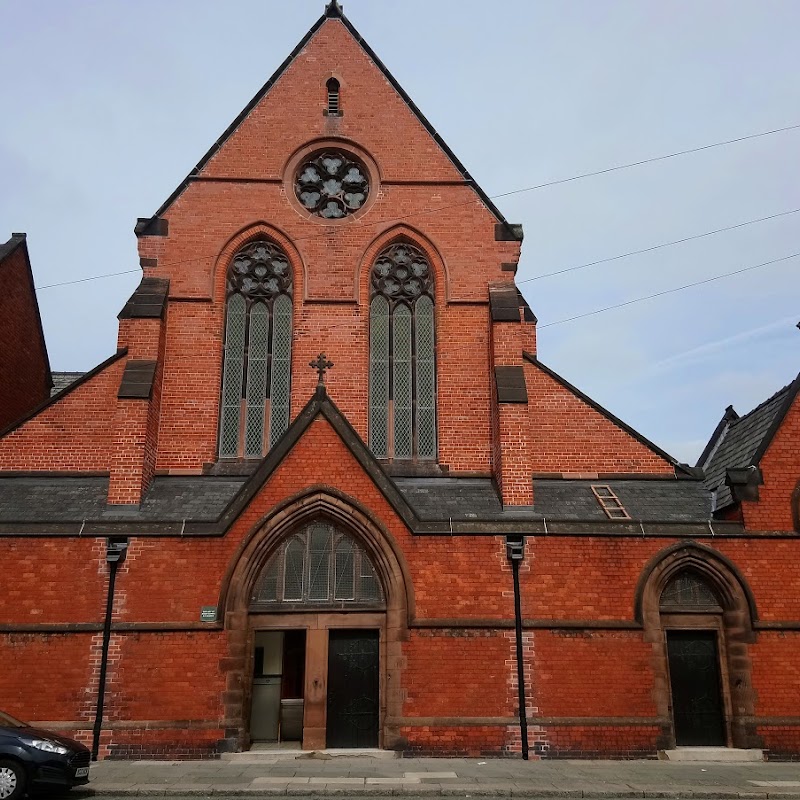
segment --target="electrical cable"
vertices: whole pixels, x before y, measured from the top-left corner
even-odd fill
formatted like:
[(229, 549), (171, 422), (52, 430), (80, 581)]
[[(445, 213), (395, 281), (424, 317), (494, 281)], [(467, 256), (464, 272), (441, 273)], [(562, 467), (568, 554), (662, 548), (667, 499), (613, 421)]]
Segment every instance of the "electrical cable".
[(735, 143), (793, 130), (800, 128), (799, 124), (784, 127), (731, 139), (681, 151), (615, 166), (596, 171), (584, 173), (564, 179), (560, 179), (491, 196), (492, 200), (512, 195), (566, 183), (584, 178), (597, 176), (615, 171), (652, 163)]
[(746, 221), (738, 224), (717, 229), (703, 233), (663, 243), (649, 247), (598, 260), (516, 281), (517, 284), (527, 283), (545, 278), (556, 276), (584, 269), (593, 266), (614, 261), (635, 255), (643, 254), (667, 247), (729, 231), (765, 221), (774, 219), (800, 212), (800, 208), (787, 211), (756, 219)]
[(141, 272), (141, 268), (140, 268), (93, 276), (59, 283), (34, 287), (36, 291), (80, 283), (100, 279), (137, 272)]
[(725, 278), (751, 271), (800, 256), (800, 252), (715, 276), (649, 295), (636, 298), (620, 303), (541, 325), (537, 325), (537, 330), (573, 321), (655, 298), (670, 294)]
[[(562, 184), (664, 160), (775, 134), (800, 129), (800, 124), (787, 126), (688, 149), (590, 172), (582, 173), (569, 177), (489, 196), (492, 200)], [(479, 198), (471, 198), (470, 200), (423, 211), (412, 212), (401, 217), (380, 220), (368, 223), (358, 224), (361, 228), (401, 222), (411, 217), (430, 214), (475, 203), (482, 204)], [(58, 284), (53, 284), (35, 288), (44, 289), (124, 274), (138, 270), (127, 271), (96, 276)], [(314, 234), (302, 237), (295, 237), (292, 241), (301, 241), (330, 236), (328, 231), (324, 233)], [(193, 262), (188, 260), (158, 264), (159, 268), (177, 266)]]

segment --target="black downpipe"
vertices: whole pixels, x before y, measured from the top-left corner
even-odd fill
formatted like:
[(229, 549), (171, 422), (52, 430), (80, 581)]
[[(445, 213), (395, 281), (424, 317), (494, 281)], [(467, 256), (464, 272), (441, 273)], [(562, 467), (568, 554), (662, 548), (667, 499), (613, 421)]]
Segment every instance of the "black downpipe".
[(523, 761), (529, 759), (529, 751), (524, 673), (521, 606), (519, 576), (520, 559), (512, 559), (512, 568), (514, 589), (516, 650), (519, 715), (522, 752)]
[(128, 544), (127, 540), (117, 541), (109, 539), (107, 545), (106, 560), (110, 567), (108, 590), (104, 626), (96, 714), (93, 730), (92, 761), (97, 761), (99, 750), (99, 744), (103, 718), (105, 693), (112, 620), (117, 567), (124, 561)]

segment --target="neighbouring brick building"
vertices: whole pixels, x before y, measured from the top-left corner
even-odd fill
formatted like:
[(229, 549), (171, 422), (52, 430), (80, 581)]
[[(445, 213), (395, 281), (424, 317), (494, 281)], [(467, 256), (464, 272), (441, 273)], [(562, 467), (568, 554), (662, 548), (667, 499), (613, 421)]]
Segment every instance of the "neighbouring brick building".
[[(305, 748), (370, 746), (420, 753), (507, 754), (520, 750), (512, 577), (506, 542), (526, 537), (521, 573), (522, 645), (531, 746), (539, 756), (648, 756), (681, 743), (764, 749), (772, 759), (800, 755), (800, 587), (797, 507), (800, 464), (797, 382), (744, 418), (728, 411), (701, 460), (702, 471), (678, 463), (538, 360), (535, 317), (513, 282), (523, 232), (507, 222), (332, 1), (287, 60), (156, 213), (135, 226), (144, 278), (120, 314), (117, 352), (30, 413), (47, 384), (46, 357), (31, 359), (31, 394), (0, 438), (0, 706), (15, 715), (91, 740), (101, 685), (105, 690), (100, 755), (210, 756), (259, 741), (296, 740)], [(39, 336), (30, 291), (16, 311), (19, 326)], [(113, 583), (113, 616), (104, 638), (106, 598)]]
[(53, 383), (33, 281), (25, 233), (14, 233), (8, 241), (0, 246), (0, 346), (0, 429), (4, 429), (47, 399)]

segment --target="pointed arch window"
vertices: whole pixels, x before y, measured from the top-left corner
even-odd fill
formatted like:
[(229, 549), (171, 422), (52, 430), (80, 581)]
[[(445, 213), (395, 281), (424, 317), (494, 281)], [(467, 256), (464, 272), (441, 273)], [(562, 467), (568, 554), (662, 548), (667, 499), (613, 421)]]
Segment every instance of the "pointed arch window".
[(404, 242), (390, 245), (378, 255), (371, 273), (370, 336), (369, 441), (375, 457), (399, 459), (435, 459), (437, 454), (435, 329), (432, 270), (429, 261), (419, 248)]
[(320, 520), (310, 524), (288, 538), (266, 564), (255, 584), (251, 598), (251, 605), (259, 610), (316, 608), (366, 608), (379, 609), (384, 607), (384, 597), (375, 567), (363, 547), (348, 535), (327, 522)]
[(721, 608), (721, 603), (715, 591), (697, 571), (687, 568), (679, 573), (666, 584), (660, 599), (661, 610), (677, 609), (681, 610), (692, 609), (702, 609), (717, 610)]
[(262, 240), (248, 244), (235, 255), (227, 274), (225, 339), (220, 422), (219, 453), (221, 458), (261, 458), (288, 427), (290, 414), (291, 344), (292, 332), (292, 275), (289, 259), (283, 250), (271, 241)]

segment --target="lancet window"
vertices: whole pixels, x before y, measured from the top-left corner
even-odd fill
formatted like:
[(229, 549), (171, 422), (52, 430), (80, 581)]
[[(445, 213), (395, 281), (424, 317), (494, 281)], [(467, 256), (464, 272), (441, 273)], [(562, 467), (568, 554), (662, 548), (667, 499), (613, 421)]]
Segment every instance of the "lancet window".
[(435, 329), (432, 269), (424, 253), (413, 245), (404, 242), (390, 245), (378, 255), (371, 273), (370, 338), (369, 444), (374, 454), (380, 458), (407, 459), (435, 459), (437, 452)]
[(292, 327), (292, 276), (290, 262), (283, 250), (271, 241), (263, 240), (250, 243), (237, 252), (227, 273), (225, 340), (220, 423), (219, 452), (221, 458), (260, 458), (288, 427), (290, 418), (291, 349)]

